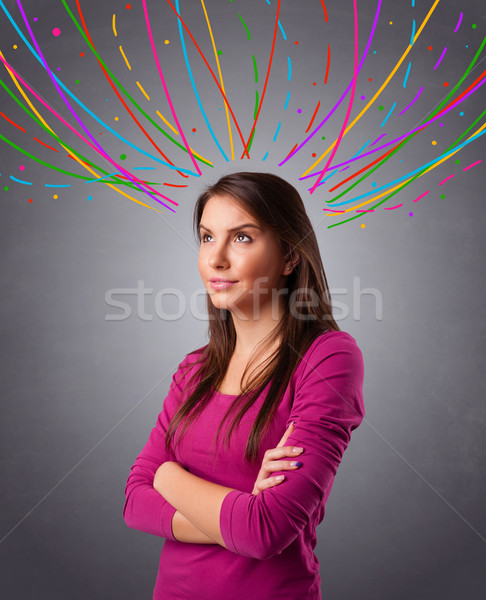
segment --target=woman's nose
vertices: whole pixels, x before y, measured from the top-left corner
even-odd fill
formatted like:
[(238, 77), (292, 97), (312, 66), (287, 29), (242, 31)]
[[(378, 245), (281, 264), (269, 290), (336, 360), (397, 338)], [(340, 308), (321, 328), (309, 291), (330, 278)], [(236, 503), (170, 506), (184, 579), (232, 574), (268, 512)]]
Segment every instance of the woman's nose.
[(211, 253), (208, 259), (208, 264), (213, 268), (220, 266), (228, 267), (228, 262), (226, 250), (223, 246), (216, 246), (211, 249)]

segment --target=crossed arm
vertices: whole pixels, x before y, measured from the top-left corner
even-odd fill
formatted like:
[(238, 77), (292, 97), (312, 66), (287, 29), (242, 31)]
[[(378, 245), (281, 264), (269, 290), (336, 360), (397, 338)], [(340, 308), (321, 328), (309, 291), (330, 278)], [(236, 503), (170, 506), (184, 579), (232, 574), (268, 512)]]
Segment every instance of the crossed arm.
[[(234, 489), (209, 482), (190, 473), (176, 462), (166, 461), (158, 469), (154, 478), (153, 486), (176, 510), (172, 519), (172, 531), (175, 538), (179, 541), (189, 543), (218, 544), (226, 548), (220, 531), (220, 512), (222, 503), (226, 495)], [(197, 497), (197, 502), (193, 501)]]

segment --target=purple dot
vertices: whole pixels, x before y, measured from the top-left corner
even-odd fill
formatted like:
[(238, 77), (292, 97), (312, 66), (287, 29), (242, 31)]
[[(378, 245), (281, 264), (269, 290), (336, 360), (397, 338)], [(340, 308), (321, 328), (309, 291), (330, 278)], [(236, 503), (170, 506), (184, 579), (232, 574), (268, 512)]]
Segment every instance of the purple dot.
[(442, 123), (440, 123), (440, 126), (442, 127), (445, 125)]
[(365, 95), (363, 95), (359, 98), (362, 100), (365, 100)]
[(297, 111), (299, 114), (302, 113), (302, 109), (298, 108), (300, 109), (297, 109)]
[(35, 18), (33, 19), (35, 22), (39, 20), (38, 19), (37, 17), (33, 17)]
[(62, 31), (58, 28), (55, 28), (52, 30), (52, 34), (57, 37), (58, 36), (60, 36), (61, 32)]
[(59, 71), (62, 69), (59, 67), (57, 67), (57, 70)]

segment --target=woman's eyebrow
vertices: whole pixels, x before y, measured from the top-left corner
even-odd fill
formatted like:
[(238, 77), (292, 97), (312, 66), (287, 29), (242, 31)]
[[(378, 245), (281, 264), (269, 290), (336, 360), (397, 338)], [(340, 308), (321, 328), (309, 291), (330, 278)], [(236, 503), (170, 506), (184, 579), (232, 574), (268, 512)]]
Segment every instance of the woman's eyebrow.
[[(239, 229), (250, 227), (252, 227), (261, 230), (261, 229), (258, 225), (251, 223), (245, 223), (233, 228), (227, 230), (230, 232), (235, 231)], [(204, 229), (209, 232), (212, 233), (212, 231), (201, 223), (199, 226), (200, 228)]]

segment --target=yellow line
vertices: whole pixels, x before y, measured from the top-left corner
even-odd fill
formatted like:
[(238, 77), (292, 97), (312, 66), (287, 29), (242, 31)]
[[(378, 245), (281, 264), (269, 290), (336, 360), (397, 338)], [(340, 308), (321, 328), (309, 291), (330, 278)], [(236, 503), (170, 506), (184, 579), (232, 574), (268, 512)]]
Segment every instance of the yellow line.
[(112, 23), (113, 27), (113, 32), (115, 36), (116, 37), (117, 37), (116, 22), (116, 16), (117, 15), (113, 14), (113, 19)]
[(121, 45), (120, 44), (119, 49), (124, 59), (129, 70), (131, 70), (131, 66), (125, 54)]
[(137, 82), (136, 82), (141, 91), (148, 101), (150, 101), (150, 98), (138, 80)]
[[(8, 68), (4, 63), (4, 65), (16, 86), (32, 110), (43, 124), (53, 133), (56, 133), (48, 124), (34, 106), (23, 90), (14, 74)], [(156, 212), (164, 212), (154, 208), (132, 197), (116, 187), (107, 182), (102, 182), (106, 185), (127, 198)], [(61, 142), (58, 142), (63, 149), (77, 162), (84, 168), (96, 177), (100, 176), (96, 172), (82, 162), (77, 156), (72, 154)], [(0, 50), (0, 55), (3, 59), (5, 57)]]
[[(206, 19), (213, 47), (215, 57), (218, 69), (221, 87), (224, 94), (226, 94), (219, 60), (215, 43), (211, 27), (205, 5), (204, 0), (200, 0), (202, 5)], [(230, 118), (227, 103), (228, 102), (224, 101), (228, 127), (231, 149), (232, 160), (235, 160), (234, 151)]]
[[(394, 187), (384, 192), (383, 193), (368, 200), (359, 205), (349, 209), (345, 209), (345, 213), (349, 212), (353, 211), (369, 204), (391, 193), (407, 184), (412, 178), (412, 177), (400, 183)], [(447, 155), (437, 162), (432, 165), (417, 178), (418, 179), (430, 171), (434, 169), (447, 160), (451, 158), (458, 152), (463, 148), (454, 151)], [(469, 136), (467, 139), (468, 140), (479, 133), (486, 128), (486, 121), (482, 126)], [(342, 216), (344, 213), (340, 213), (328, 213), (327, 217), (328, 216)]]
[[(434, 11), (440, 0), (435, 0), (435, 1), (415, 35), (414, 38), (390, 74), (383, 84), (373, 97), (354, 120), (347, 128), (344, 133), (343, 136), (351, 130), (356, 123), (367, 111), (388, 84), (412, 48), (413, 45), (420, 35), (423, 29)], [(332, 144), (301, 176), (302, 178), (306, 175), (320, 163), (334, 147), (337, 142), (337, 138)]]

